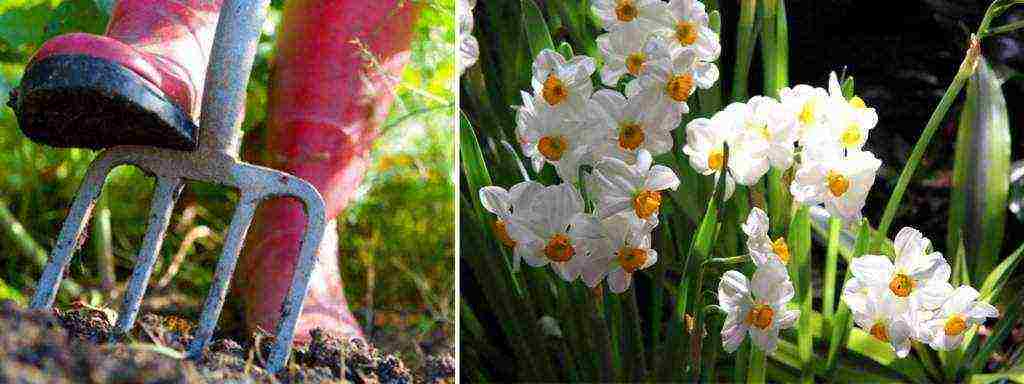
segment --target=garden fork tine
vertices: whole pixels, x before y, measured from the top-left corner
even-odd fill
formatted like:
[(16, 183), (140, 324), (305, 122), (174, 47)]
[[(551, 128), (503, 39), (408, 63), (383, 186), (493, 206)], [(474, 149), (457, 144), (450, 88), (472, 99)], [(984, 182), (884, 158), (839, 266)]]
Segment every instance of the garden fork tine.
[(238, 158), (246, 88), (269, 0), (225, 0), (222, 6), (207, 74), (200, 124), (199, 149), (187, 152), (143, 146), (118, 146), (101, 152), (93, 162), (65, 220), (56, 245), (32, 301), (32, 308), (49, 308), (53, 304), (57, 288), (74, 252), (82, 242), (83, 230), (109, 171), (120, 165), (130, 164), (157, 178), (147, 231), (124, 300), (116, 329), (118, 335), (131, 329), (144, 294), (178, 194), (186, 179), (221, 184), (239, 190), (239, 202), (225, 238), (223, 251), (216, 268), (212, 287), (205, 301), (198, 330), (189, 348), (189, 357), (198, 358), (213, 335), (247, 231), (259, 202), (272, 197), (294, 197), (303, 204), (307, 222), (291, 286), (281, 308), (281, 316), (275, 332), (276, 339), (267, 368), (272, 374), (283, 368), (289, 357), (297, 319), (301, 312), (312, 269), (316, 262), (318, 248), (326, 227), (324, 200), (314, 186), (303, 180), (286, 173), (241, 162)]

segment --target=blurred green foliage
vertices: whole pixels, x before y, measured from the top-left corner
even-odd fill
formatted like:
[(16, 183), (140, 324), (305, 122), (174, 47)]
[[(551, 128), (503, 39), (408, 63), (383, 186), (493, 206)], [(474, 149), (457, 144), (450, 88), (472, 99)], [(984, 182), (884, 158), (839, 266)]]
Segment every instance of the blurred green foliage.
[[(339, 219), (341, 266), (350, 304), (358, 315), (365, 305), (433, 314), (432, 319), (452, 323), (454, 283), (453, 223), (454, 215), (453, 132), (455, 64), (454, 0), (431, 0), (425, 7), (415, 29), (411, 62), (404, 71), (395, 103), (372, 152), (372, 165), (354, 201)], [(33, 143), (21, 135), (11, 109), (2, 106), (0, 115), (0, 298), (25, 302), (45, 261), (38, 256), (49, 251), (82, 178), (96, 152), (79, 149), (55, 149)], [(83, 290), (61, 289), (61, 304), (79, 296), (98, 304), (112, 304), (109, 290), (103, 289), (102, 253), (109, 248), (118, 283), (127, 279), (142, 238), (153, 180), (133, 167), (120, 167), (110, 174), (93, 220), (109, 209), (110, 244), (106, 244), (96, 232), (105, 230), (94, 222), (88, 239), (72, 261), (68, 276)], [(201, 225), (211, 228), (213, 235), (199, 238), (167, 289), (154, 288), (147, 296), (147, 304), (156, 309), (168, 303), (177, 311), (193, 312), (206, 294), (220, 249), (220, 239), (237, 198), (234, 192), (214, 185), (192, 183), (187, 186), (175, 210), (152, 282), (160, 280), (188, 232)], [(6, 103), (9, 91), (18, 83), (30, 56), (49, 37), (73, 31), (103, 33), (113, 0), (0, 0), (0, 102)], [(246, 138), (243, 150), (248, 154), (261, 152), (258, 138), (265, 128), (268, 78), (282, 2), (273, 2), (249, 87), (245, 124)]]

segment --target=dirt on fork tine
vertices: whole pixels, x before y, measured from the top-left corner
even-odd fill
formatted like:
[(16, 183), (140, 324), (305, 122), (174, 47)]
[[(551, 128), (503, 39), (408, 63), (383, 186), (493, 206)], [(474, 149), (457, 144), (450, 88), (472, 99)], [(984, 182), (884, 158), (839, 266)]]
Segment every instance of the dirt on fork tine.
[(421, 383), (454, 382), (454, 360), (451, 355), (426, 357), (424, 366), (412, 373), (396, 355), (383, 352), (361, 341), (345, 342), (317, 330), (311, 332), (312, 341), (306, 346), (296, 348), (290, 366), (275, 376), (268, 375), (262, 367), (273, 341), (273, 335), (259, 333), (242, 342), (229, 339), (215, 339), (199, 361), (182, 360), (177, 352), (183, 350), (191, 340), (192, 323), (179, 317), (145, 314), (124, 342), (112, 344), (105, 343), (112, 329), (110, 314), (94, 308), (56, 309), (49, 311), (23, 309), (11, 301), (2, 301), (0, 305), (0, 383), (197, 383), (233, 381), (298, 383)]

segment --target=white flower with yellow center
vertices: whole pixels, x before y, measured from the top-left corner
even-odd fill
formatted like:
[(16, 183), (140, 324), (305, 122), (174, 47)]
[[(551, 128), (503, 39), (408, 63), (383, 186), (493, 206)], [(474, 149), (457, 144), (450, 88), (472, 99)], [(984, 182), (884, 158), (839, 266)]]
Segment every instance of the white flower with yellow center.
[(530, 158), (535, 171), (539, 172), (545, 163), (553, 164), (562, 180), (576, 181), (578, 173), (578, 168), (588, 151), (588, 139), (579, 117), (570, 111), (551, 108), (539, 97), (534, 97), (522, 91), (523, 106), (517, 107), (517, 120), (516, 134), (524, 155)]
[(523, 217), (516, 217), (509, 221), (506, 228), (511, 238), (516, 242), (515, 257), (524, 260), (529, 266), (538, 267), (550, 264), (553, 270), (563, 279), (570, 282), (579, 277), (583, 266), (594, 243), (599, 240), (602, 234), (600, 224), (596, 218), (583, 212), (583, 201), (575, 189), (569, 184), (549, 185), (538, 192), (530, 209)]
[(827, 105), (830, 97), (825, 89), (804, 84), (800, 84), (791, 88), (787, 87), (779, 90), (779, 98), (784, 110), (795, 119), (797, 134), (802, 144), (823, 125), (828, 110)]
[(889, 290), (877, 287), (867, 288), (864, 295), (863, 306), (850, 307), (856, 324), (874, 338), (879, 341), (889, 344), (899, 358), (907, 357), (911, 344), (911, 339), (915, 334), (909, 303), (905, 300), (899, 300)]
[(704, 4), (696, 0), (671, 0), (668, 4), (668, 12), (659, 14), (658, 22), (663, 29), (667, 31), (667, 36), (676, 51), (689, 50), (695, 52), (698, 60), (706, 62), (711, 62), (717, 60), (721, 52), (721, 46), (718, 34), (709, 27), (709, 18)]
[(587, 56), (575, 56), (568, 60), (559, 53), (550, 49), (545, 49), (538, 54), (532, 65), (532, 87), (537, 99), (553, 109), (559, 110), (568, 109), (575, 113), (580, 113), (584, 110), (586, 103), (592, 92), (593, 88), (590, 77), (596, 69), (594, 59)]
[(696, 60), (698, 59), (693, 51), (687, 50), (676, 55), (671, 61), (663, 63), (651, 63), (637, 79), (628, 83), (625, 90), (628, 98), (641, 98), (643, 102), (651, 108), (650, 113), (678, 116), (690, 112), (687, 102), (693, 94), (697, 87), (704, 89), (710, 88), (719, 78), (719, 72), (715, 64)]
[(592, 182), (597, 200), (597, 214), (602, 218), (625, 212), (631, 213), (640, 219), (651, 220), (659, 212), (662, 201), (662, 192), (668, 189), (675, 190), (680, 182), (674, 171), (664, 165), (654, 164), (651, 155), (648, 151), (642, 149), (638, 152), (636, 164), (630, 165), (619, 159), (607, 157), (597, 162), (594, 167)]
[(795, 118), (785, 110), (779, 102), (772, 98), (763, 96), (754, 96), (745, 103), (733, 103), (726, 107), (727, 111), (736, 115), (740, 140), (760, 142), (767, 147), (767, 157), (772, 167), (781, 170), (786, 170), (792, 165), (797, 135)]
[(829, 97), (826, 105), (825, 126), (829, 129), (816, 132), (823, 135), (816, 140), (813, 138), (809, 141), (825, 141), (847, 151), (858, 151), (862, 149), (868, 137), (869, 131), (877, 125), (878, 115), (874, 108), (867, 107), (863, 100), (859, 96), (854, 96), (848, 100), (844, 97), (836, 74), (832, 72), (829, 79)]
[(615, 90), (602, 89), (594, 93), (590, 100), (587, 116), (589, 120), (587, 131), (592, 138), (592, 154), (596, 160), (606, 157), (615, 157), (634, 164), (639, 150), (648, 150), (653, 156), (669, 152), (673, 145), (671, 132), (680, 122), (682, 116), (671, 116), (647, 113), (647, 109), (640, 99), (628, 99)]
[(749, 254), (755, 265), (759, 267), (769, 263), (775, 263), (783, 265), (788, 264), (790, 257), (790, 253), (788, 245), (784, 237), (779, 237), (773, 242), (768, 235), (769, 225), (769, 217), (761, 208), (753, 207), (746, 221), (742, 226), (743, 232), (748, 236), (747, 245)]
[[(694, 169), (704, 175), (714, 175), (716, 183), (719, 177), (725, 174), (725, 200), (732, 195), (736, 183), (749, 186), (754, 184), (770, 169), (767, 154), (768, 147), (762, 141), (744, 141), (742, 136), (738, 134), (739, 119), (736, 114), (729, 111), (722, 111), (709, 118), (698, 118), (688, 123), (686, 128), (687, 142), (683, 149)], [(729, 155), (725, 154), (725, 143), (729, 144)]]
[[(504, 246), (515, 249), (521, 245), (511, 238), (507, 229), (508, 223), (518, 218), (528, 217), (528, 213), (534, 198), (545, 187), (541, 184), (531, 181), (525, 181), (512, 186), (509, 190), (496, 186), (487, 186), (480, 189), (479, 194), (481, 203), (486, 210), (497, 216), (495, 220), (491, 222), (491, 228), (495, 236)], [(520, 263), (520, 252), (514, 252), (513, 270), (518, 270)]]
[(604, 239), (595, 247), (587, 264), (583, 267), (582, 278), (587, 285), (592, 288), (600, 284), (602, 278), (606, 277), (610, 290), (615, 293), (621, 293), (628, 289), (631, 284), (633, 274), (637, 271), (650, 267), (657, 262), (657, 251), (651, 248), (651, 231), (657, 224), (657, 219), (651, 220), (642, 220), (631, 214), (618, 214), (602, 220), (602, 225), (604, 232)]
[(979, 292), (970, 286), (959, 286), (941, 306), (936, 317), (926, 322), (923, 327), (928, 339), (929, 344), (933, 349), (946, 351), (955, 349), (962, 343), (965, 333), (975, 325), (982, 324), (988, 317), (999, 317), (999, 311), (989, 303), (978, 301)]
[(601, 21), (602, 27), (606, 30), (613, 31), (628, 25), (638, 26), (650, 30), (656, 26), (655, 20), (667, 12), (666, 4), (660, 0), (593, 0), (591, 9)]
[[(869, 290), (875, 288), (889, 290), (896, 299), (909, 302), (915, 310), (933, 310), (939, 306), (952, 290), (952, 286), (948, 282), (951, 272), (950, 266), (939, 252), (929, 252), (930, 241), (918, 231), (909, 227), (903, 227), (894, 239), (895, 263), (885, 256), (877, 255), (867, 255), (853, 259), (850, 266), (851, 272), (861, 287)], [(848, 304), (853, 309), (860, 307), (859, 298)], [(852, 290), (848, 288), (843, 291), (848, 292)]]
[(460, 41), (459, 48), (459, 66), (460, 74), (467, 68), (473, 65), (477, 62), (479, 54), (479, 49), (478, 42), (472, 34), (473, 28), (473, 9), (476, 4), (476, 0), (459, 0), (459, 17), (458, 15)]
[(844, 156), (839, 152), (827, 147), (804, 147), (801, 156), (802, 161), (796, 172), (790, 189), (795, 201), (808, 205), (823, 204), (830, 214), (848, 221), (859, 220), (867, 195), (875, 180), (877, 171), (882, 162), (869, 152), (854, 152)]
[(623, 75), (628, 74), (637, 77), (644, 73), (645, 69), (653, 64), (662, 63), (663, 66), (671, 60), (671, 52), (666, 41), (649, 30), (634, 24), (630, 24), (611, 32), (603, 34), (597, 37), (597, 45), (604, 59), (604, 65), (601, 69), (600, 74), (603, 83), (610, 87), (615, 87)]
[(750, 282), (741, 272), (730, 270), (723, 275), (718, 288), (719, 305), (727, 314), (721, 333), (724, 351), (731, 353), (737, 349), (748, 332), (754, 344), (760, 349), (770, 353), (776, 349), (780, 330), (793, 327), (800, 315), (800, 310), (787, 310), (786, 305), (795, 295), (794, 287), (787, 274), (786, 269), (779, 264), (770, 263), (757, 268)]

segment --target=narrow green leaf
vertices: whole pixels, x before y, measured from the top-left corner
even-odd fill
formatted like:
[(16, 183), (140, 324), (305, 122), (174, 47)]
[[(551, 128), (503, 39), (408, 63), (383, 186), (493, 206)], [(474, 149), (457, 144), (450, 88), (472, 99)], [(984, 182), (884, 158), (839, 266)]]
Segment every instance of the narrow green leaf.
[(543, 49), (554, 49), (554, 44), (552, 40), (551, 35), (540, 9), (533, 0), (522, 0), (521, 4), (522, 8), (523, 26), (532, 57), (536, 57)]
[(811, 283), (812, 273), (810, 249), (811, 245), (811, 236), (809, 210), (808, 206), (800, 206), (794, 216), (790, 225), (787, 241), (791, 250), (792, 260), (791, 274), (794, 280), (801, 313), (797, 326), (799, 357), (801, 364), (801, 381), (805, 383), (814, 383), (813, 329), (811, 323), (811, 318), (813, 295)]
[(825, 266), (823, 284), (822, 312), (825, 318), (826, 324), (831, 324), (834, 316), (837, 285), (836, 285), (839, 245), (839, 236), (842, 224), (841, 219), (837, 217), (830, 217), (829, 224), (829, 232), (826, 251)]
[(1024, 252), (1024, 243), (1009, 256), (1000, 263), (985, 279), (979, 291), (981, 300), (988, 302), (997, 297), (1005, 283), (1016, 269)]
[[(832, 323), (831, 335), (829, 339), (829, 346), (826, 363), (825, 376), (830, 378), (834, 374), (841, 349), (847, 347), (847, 340), (853, 327), (853, 321), (849, 307), (841, 300), (834, 320)], [(851, 258), (863, 255), (866, 251), (870, 242), (871, 232), (867, 219), (863, 219), (860, 225), (860, 229), (854, 247)], [(847, 268), (843, 284), (852, 277), (851, 269)]]
[(982, 372), (992, 353), (1000, 346), (1016, 325), (1021, 316), (1021, 307), (1024, 306), (1024, 301), (1018, 300), (1005, 308), (1007, 309), (997, 323), (993, 331), (989, 333), (984, 342), (967, 367), (967, 371), (962, 373), (970, 374)]
[(754, 25), (754, 20), (756, 12), (756, 0), (740, 0), (740, 15), (737, 27), (736, 57), (731, 96), (732, 101), (745, 101), (748, 97), (748, 80), (756, 37)]

